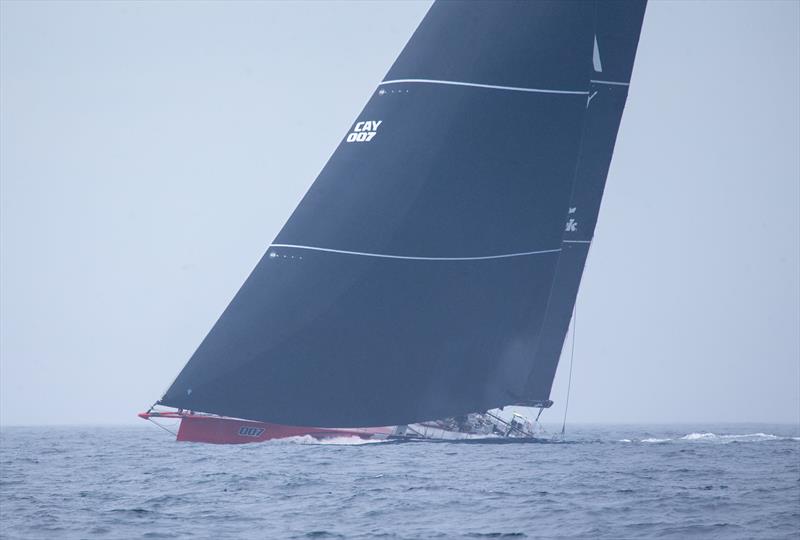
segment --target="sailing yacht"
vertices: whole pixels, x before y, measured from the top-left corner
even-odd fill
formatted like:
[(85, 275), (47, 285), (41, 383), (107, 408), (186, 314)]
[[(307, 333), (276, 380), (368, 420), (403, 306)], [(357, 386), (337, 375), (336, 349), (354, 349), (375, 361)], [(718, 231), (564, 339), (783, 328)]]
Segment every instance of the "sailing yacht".
[(620, 2), (539, 0), (527, 2), (455, 1), (435, 2), (272, 244), (168, 390), (141, 418), (181, 420), (177, 440), (222, 443), (254, 442), (289, 436), (387, 438), (535, 437), (535, 422), (519, 417), (503, 418), (497, 410), (511, 404), (546, 409), (592, 238), (629, 86), (646, 0)]

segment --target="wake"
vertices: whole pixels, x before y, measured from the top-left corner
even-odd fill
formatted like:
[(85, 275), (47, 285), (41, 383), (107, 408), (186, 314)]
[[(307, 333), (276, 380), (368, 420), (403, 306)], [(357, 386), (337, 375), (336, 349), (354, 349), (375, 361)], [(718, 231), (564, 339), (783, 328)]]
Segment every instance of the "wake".
[(389, 443), (394, 441), (386, 439), (365, 439), (355, 436), (329, 437), (320, 439), (308, 435), (304, 435), (270, 440), (265, 442), (269, 444), (289, 444), (312, 445), (352, 446), (357, 446), (371, 444)]
[(744, 443), (748, 443), (772, 441), (800, 441), (800, 437), (790, 437), (758, 432), (760, 433), (740, 434), (717, 434), (710, 432), (693, 432), (681, 437), (669, 438), (645, 438), (637, 440), (635, 439), (622, 439), (617, 442), (632, 443), (634, 442), (652, 444), (683, 442), (700, 443), (715, 443), (720, 444), (736, 442)]

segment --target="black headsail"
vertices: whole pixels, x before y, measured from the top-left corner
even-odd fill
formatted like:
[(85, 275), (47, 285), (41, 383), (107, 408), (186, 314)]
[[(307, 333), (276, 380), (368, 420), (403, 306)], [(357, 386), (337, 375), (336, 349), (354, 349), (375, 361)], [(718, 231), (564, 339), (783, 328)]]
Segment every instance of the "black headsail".
[(595, 17), (596, 40), (594, 45), (591, 82), (581, 146), (572, 197), (565, 219), (564, 235), (553, 286), (526, 390), (526, 399), (520, 403), (538, 404), (548, 400), (562, 348), (574, 307), (580, 282), (593, 236), (608, 172), (627, 95), (646, 4), (646, 0), (597, 1)]
[(564, 222), (574, 182), (592, 66), (594, 3), (554, 1), (528, 2), (440, 2), (432, 8), (279, 235), (160, 402), (165, 405), (244, 418), (298, 425), (331, 426), (390, 425), (457, 415), (517, 402), (525, 395), (532, 353), (539, 338), (562, 244)]

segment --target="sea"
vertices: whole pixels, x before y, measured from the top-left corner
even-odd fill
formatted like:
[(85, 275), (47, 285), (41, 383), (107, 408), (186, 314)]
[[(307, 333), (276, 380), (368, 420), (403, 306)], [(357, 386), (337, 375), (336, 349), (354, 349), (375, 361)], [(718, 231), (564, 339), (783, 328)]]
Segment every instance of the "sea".
[(329, 538), (613, 538), (691, 538), (800, 539), (800, 426), (731, 424), (680, 426), (569, 426), (564, 438), (546, 433), (540, 442), (366, 442), (343, 438), (320, 443), (304, 438), (236, 446), (177, 443), (172, 436), (150, 425), (123, 427), (7, 427), (0, 429), (0, 539), (69, 539), (206, 538), (210, 539)]

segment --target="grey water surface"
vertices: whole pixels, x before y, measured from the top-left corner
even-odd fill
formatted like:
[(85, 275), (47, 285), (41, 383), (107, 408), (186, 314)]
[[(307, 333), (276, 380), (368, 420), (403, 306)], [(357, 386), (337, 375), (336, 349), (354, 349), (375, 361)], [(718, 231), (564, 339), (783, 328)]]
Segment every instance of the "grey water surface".
[(319, 444), (303, 439), (238, 446), (219, 446), (176, 442), (154, 427), (10, 427), (0, 430), (0, 538), (374, 538), (480, 538), (484, 537), (573, 538), (800, 538), (800, 427), (789, 425), (726, 425), (716, 426), (574, 426), (563, 442), (497, 444), (489, 442), (360, 442), (344, 439)]

